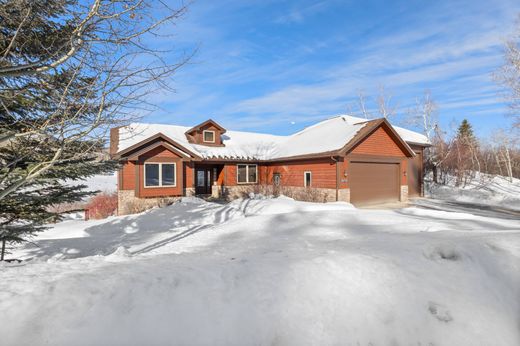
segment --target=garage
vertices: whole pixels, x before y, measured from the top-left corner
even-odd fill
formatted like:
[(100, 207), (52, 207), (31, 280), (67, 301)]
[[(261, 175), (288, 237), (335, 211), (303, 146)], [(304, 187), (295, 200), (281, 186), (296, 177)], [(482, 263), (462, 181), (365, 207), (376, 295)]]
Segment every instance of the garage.
[(400, 192), (399, 187), (399, 163), (361, 162), (350, 162), (350, 199), (352, 204), (359, 205), (366, 205), (399, 201)]

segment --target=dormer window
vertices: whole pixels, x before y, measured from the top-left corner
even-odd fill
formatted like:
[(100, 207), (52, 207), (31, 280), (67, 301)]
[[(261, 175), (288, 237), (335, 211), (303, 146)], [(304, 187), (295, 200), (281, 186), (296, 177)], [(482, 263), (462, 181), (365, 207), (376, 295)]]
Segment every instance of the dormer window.
[(215, 131), (204, 130), (203, 133), (203, 141), (209, 143), (215, 143)]
[(186, 137), (189, 143), (191, 143), (209, 146), (224, 146), (222, 135), (226, 133), (226, 129), (221, 126), (214, 121), (210, 119), (202, 123), (191, 128), (185, 132)]

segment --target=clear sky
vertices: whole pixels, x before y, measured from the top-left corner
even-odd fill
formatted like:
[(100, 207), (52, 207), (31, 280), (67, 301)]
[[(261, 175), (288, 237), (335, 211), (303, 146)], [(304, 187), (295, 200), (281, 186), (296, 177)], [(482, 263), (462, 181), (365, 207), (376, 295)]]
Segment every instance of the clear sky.
[(189, 13), (176, 27), (168, 29), (174, 35), (161, 41), (162, 46), (179, 50), (199, 47), (190, 65), (183, 68), (174, 78), (175, 93), (156, 93), (152, 100), (162, 108), (146, 117), (147, 122), (193, 125), (211, 117), (229, 129), (285, 134), (292, 133), (308, 125), (337, 114), (357, 113), (356, 99), (359, 90), (364, 90), (370, 107), (374, 108), (379, 86), (384, 85), (387, 92), (393, 95), (392, 103), (398, 107), (398, 115), (392, 122), (399, 124), (409, 107), (428, 88), (437, 103), (442, 124), (448, 129), (464, 118), (470, 119), (478, 135), (487, 136), (495, 127), (508, 127), (507, 108), (501, 99), (500, 91), (491, 75), (503, 62), (503, 43), (512, 32), (520, 10), (520, 0), (453, 0), (389, 1), (379, 0), (359, 1), (277, 0), (197, 0), (190, 7)]

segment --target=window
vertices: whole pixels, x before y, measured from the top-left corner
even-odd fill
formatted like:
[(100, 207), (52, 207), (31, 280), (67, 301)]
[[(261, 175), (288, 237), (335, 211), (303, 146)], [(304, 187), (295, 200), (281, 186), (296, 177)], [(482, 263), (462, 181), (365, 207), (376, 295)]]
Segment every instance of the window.
[(305, 172), (304, 173), (304, 186), (307, 187), (311, 187), (312, 183), (312, 173), (309, 171)]
[(215, 131), (210, 131), (207, 130), (203, 131), (203, 141), (206, 142), (214, 143), (215, 141)]
[(168, 187), (172, 187), (176, 186), (176, 163), (146, 163), (144, 166), (144, 187), (160, 187), (164, 186)]
[(238, 164), (237, 167), (237, 182), (240, 183), (256, 183), (257, 181), (257, 165), (255, 164)]

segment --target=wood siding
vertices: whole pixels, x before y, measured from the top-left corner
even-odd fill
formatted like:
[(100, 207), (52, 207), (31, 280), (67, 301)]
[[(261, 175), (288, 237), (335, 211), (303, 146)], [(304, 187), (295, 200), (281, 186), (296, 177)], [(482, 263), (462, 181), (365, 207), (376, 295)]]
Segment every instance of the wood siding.
[(135, 162), (129, 161), (125, 163), (124, 163), (122, 167), (119, 172), (120, 175), (119, 180), (119, 184), (118, 186), (120, 190), (134, 190), (135, 188), (135, 177), (136, 179), (135, 172)]
[(273, 175), (275, 173), (279, 173), (281, 176), (281, 186), (304, 187), (304, 172), (312, 172), (312, 183), (310, 187), (336, 189), (336, 162), (330, 158), (322, 158), (320, 159), (312, 159), (278, 164), (280, 163), (264, 165), (260, 169), (260, 179), (261, 183), (271, 184)]
[(366, 138), (351, 151), (352, 153), (357, 154), (377, 155), (382, 156), (406, 156), (403, 152), (391, 137), (385, 128), (380, 127)]
[(412, 148), (416, 154), (416, 157), (408, 159), (407, 173), (408, 179), (408, 193), (410, 197), (417, 197), (423, 195), (422, 191), (423, 179), (423, 148), (418, 146), (413, 146)]

